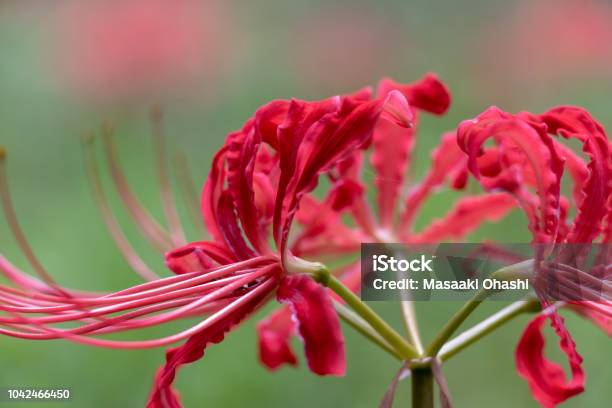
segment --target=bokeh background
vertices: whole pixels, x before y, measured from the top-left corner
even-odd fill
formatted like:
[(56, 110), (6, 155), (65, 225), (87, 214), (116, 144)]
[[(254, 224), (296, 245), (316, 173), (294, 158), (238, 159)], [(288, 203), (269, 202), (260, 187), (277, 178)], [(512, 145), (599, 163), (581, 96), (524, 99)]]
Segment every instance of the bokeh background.
[[(170, 155), (183, 150), (199, 185), (205, 179), (212, 155), (229, 131), (239, 128), (258, 106), (274, 98), (320, 98), (375, 84), (382, 75), (407, 83), (432, 70), (449, 84), (455, 101), (448, 115), (441, 118), (423, 117), (415, 160), (415, 180), (428, 165), (428, 153), (442, 133), (493, 104), (510, 111), (525, 110), (539, 111), (556, 104), (577, 104), (587, 108), (610, 129), (612, 125), (612, 2), (592, 0), (503, 1), (499, 0), (339, 1), (167, 1), (163, 0), (67, 1), (3, 0), (0, 4), (0, 143), (9, 151), (8, 170), (17, 210), (33, 248), (56, 279), (65, 286), (94, 290), (114, 290), (139, 282), (117, 252), (96, 209), (83, 168), (80, 137), (107, 120), (115, 124), (123, 163), (136, 192), (155, 216), (162, 213), (156, 191), (147, 110), (153, 103), (161, 103), (166, 113)], [(269, 374), (257, 362), (254, 327), (257, 317), (245, 323), (221, 344), (208, 349), (204, 359), (179, 371), (177, 386), (187, 407), (371, 407), (377, 405), (399, 364), (345, 327), (349, 363), (346, 378), (320, 378), (309, 374), (303, 365)], [(71, 402), (47, 404), (54, 407), (136, 407), (144, 405), (154, 373), (163, 361), (163, 350), (125, 351), (96, 349), (64, 342), (25, 342), (2, 337), (0, 341), (0, 387), (21, 386), (71, 387), (74, 396)], [(514, 371), (513, 350), (527, 318), (523, 316), (450, 361), (444, 368), (457, 407), (536, 407), (525, 384)], [(583, 356), (588, 377), (586, 393), (566, 403), (567, 407), (607, 407), (612, 397), (612, 357), (608, 338), (587, 322), (570, 314), (566, 320)], [(470, 238), (521, 242), (530, 240), (521, 215), (517, 211), (499, 226), (485, 226)], [(449, 302), (417, 304), (425, 339), (430, 337), (459, 305)], [(151, 264), (163, 272), (162, 260), (143, 243), (113, 194), (113, 203), (133, 243)], [(25, 269), (29, 268), (15, 246), (4, 221), (0, 219), (0, 252)], [(420, 225), (446, 210), (449, 194), (441, 191), (421, 215)], [(399, 328), (400, 314), (397, 304), (381, 303), (374, 306)], [(489, 301), (470, 320), (471, 324), (503, 305)], [(409, 399), (408, 381), (399, 386), (396, 406), (407, 406)], [(551, 341), (550, 356), (562, 360)], [(158, 331), (162, 333), (185, 326), (186, 322)], [(191, 238), (198, 239), (197, 228), (192, 227)], [(46, 405), (21, 403), (22, 407)]]

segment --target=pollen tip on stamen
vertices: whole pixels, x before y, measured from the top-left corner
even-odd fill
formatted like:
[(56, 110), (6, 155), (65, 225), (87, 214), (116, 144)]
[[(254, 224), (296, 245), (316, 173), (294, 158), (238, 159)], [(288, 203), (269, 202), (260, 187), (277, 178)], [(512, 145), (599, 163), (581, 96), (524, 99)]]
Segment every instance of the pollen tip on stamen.
[(163, 119), (163, 109), (161, 104), (157, 103), (156, 103), (151, 106), (150, 111), (150, 118), (155, 122), (157, 122)]
[(110, 137), (114, 134), (115, 128), (115, 127), (112, 121), (108, 119), (105, 119), (102, 123), (101, 127), (102, 133), (105, 137)]
[(0, 144), (0, 160), (4, 160), (6, 158), (7, 154), (7, 153), (6, 149), (2, 146)]
[(89, 131), (82, 134), (81, 139), (84, 143), (88, 144), (92, 144), (93, 143), (95, 139), (95, 135), (94, 132), (90, 131)]

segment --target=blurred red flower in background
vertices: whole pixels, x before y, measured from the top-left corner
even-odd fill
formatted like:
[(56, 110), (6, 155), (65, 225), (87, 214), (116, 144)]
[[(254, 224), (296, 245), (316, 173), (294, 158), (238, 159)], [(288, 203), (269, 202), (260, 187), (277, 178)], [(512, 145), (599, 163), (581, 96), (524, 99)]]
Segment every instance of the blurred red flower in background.
[(200, 79), (213, 77), (219, 73), (228, 40), (227, 26), (219, 3), (212, 0), (203, 1), (187, 0), (123, 0), (119, 1), (69, 1), (58, 8), (56, 21), (58, 32), (54, 46), (55, 54), (63, 80), (72, 89), (93, 99), (115, 99), (141, 97), (186, 86)]
[[(493, 19), (488, 19), (480, 34), (480, 46), (474, 47), (473, 61), (477, 61), (479, 65), (473, 68), (478, 74), (479, 81), (488, 80), (488, 88), (498, 93), (498, 100), (508, 93), (519, 95), (521, 91), (529, 91), (532, 86), (549, 87), (562, 81), (575, 78), (580, 79), (577, 83), (584, 84), (587, 78), (610, 78), (612, 59), (612, 4), (599, 0), (531, 0), (514, 3), (514, 9), (505, 9)], [(565, 87), (572, 84), (563, 83)]]
[(340, 8), (328, 7), (310, 15), (301, 16), (300, 21), (291, 28), (289, 34), (290, 39), (288, 52), (290, 56), (288, 59), (293, 75), (310, 85), (331, 89), (345, 88), (350, 89), (372, 81), (383, 76), (386, 67), (393, 65), (405, 55), (414, 55), (410, 52), (417, 46), (398, 28), (398, 25), (387, 15), (378, 13), (362, 4), (349, 7)]

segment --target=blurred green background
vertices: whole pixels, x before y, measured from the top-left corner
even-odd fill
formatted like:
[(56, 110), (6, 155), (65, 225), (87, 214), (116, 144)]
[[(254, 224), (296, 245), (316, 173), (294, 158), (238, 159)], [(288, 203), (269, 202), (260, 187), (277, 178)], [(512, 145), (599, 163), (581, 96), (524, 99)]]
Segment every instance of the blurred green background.
[[(116, 124), (122, 162), (139, 197), (160, 220), (162, 213), (155, 185), (146, 109), (155, 101), (164, 104), (171, 151), (185, 150), (198, 184), (204, 180), (213, 154), (229, 131), (239, 128), (258, 106), (274, 98), (320, 98), (374, 84), (385, 74), (403, 83), (415, 80), (428, 71), (436, 72), (450, 87), (454, 100), (450, 113), (441, 118), (422, 117), (413, 172), (416, 179), (427, 168), (429, 152), (442, 133), (493, 104), (510, 111), (525, 110), (539, 111), (556, 104), (577, 104), (587, 108), (610, 129), (612, 125), (611, 39), (594, 28), (601, 19), (612, 22), (612, 7), (608, 2), (582, 1), (509, 2), (505, 1), (277, 1), (201, 3), (203, 16), (214, 17), (214, 29), (200, 39), (204, 52), (203, 76), (175, 74), (145, 81), (138, 72), (123, 79), (135, 89), (106, 83), (101, 90), (74, 80), (75, 73), (64, 66), (74, 44), (58, 33), (79, 15), (64, 12), (68, 2), (8, 1), (0, 2), (0, 144), (7, 148), (9, 177), (18, 214), (35, 251), (58, 282), (68, 287), (93, 290), (115, 290), (140, 282), (116, 250), (95, 207), (84, 172), (79, 137), (85, 132), (97, 130), (104, 119)], [(230, 334), (222, 344), (209, 348), (204, 359), (181, 370), (176, 383), (186, 406), (225, 407), (376, 407), (399, 365), (346, 327), (345, 331), (349, 369), (345, 378), (322, 378), (309, 374), (303, 361), (298, 369), (285, 368), (271, 375), (258, 364), (254, 326), (259, 317), (276, 306), (271, 305)], [(46, 404), (55, 407), (135, 407), (144, 405), (155, 370), (163, 363), (163, 350), (125, 351), (97, 349), (65, 342), (28, 342), (2, 337), (0, 341), (0, 387), (71, 387), (74, 396), (71, 402)], [(448, 362), (444, 368), (457, 407), (535, 407), (527, 386), (515, 373), (513, 351), (526, 320), (523, 316)], [(609, 407), (612, 366), (609, 339), (589, 322), (567, 313), (567, 323), (581, 352), (588, 377), (586, 392), (563, 405), (569, 407)], [(485, 226), (470, 238), (521, 242), (530, 240), (521, 213), (515, 212), (499, 226)], [(417, 304), (424, 337), (429, 339), (459, 305), (449, 302)], [(158, 271), (165, 273), (160, 257), (146, 246), (113, 194), (113, 203), (133, 244)], [(0, 220), (0, 252), (25, 270), (32, 272), (14, 244), (4, 220)], [(444, 213), (451, 195), (441, 191), (424, 210), (418, 225)], [(374, 306), (397, 327), (401, 327), (399, 305), (381, 302)], [(472, 324), (503, 305), (489, 301), (468, 321)], [(409, 382), (402, 382), (397, 393), (396, 407), (409, 404)], [(159, 334), (187, 326), (187, 321), (150, 332)], [(550, 357), (564, 361), (550, 342)], [(134, 37), (135, 46), (151, 45)], [(562, 34), (571, 31), (571, 42)], [(21, 403), (22, 407), (46, 405)], [(195, 227), (190, 238), (197, 239)]]

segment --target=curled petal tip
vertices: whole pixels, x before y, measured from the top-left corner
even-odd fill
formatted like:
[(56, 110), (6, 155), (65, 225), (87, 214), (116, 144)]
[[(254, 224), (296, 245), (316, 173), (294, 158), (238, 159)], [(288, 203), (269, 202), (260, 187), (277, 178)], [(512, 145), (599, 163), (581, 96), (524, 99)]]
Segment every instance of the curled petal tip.
[[(562, 402), (584, 391), (585, 374), (581, 366), (582, 358), (577, 352), (573, 341), (565, 328), (560, 317), (554, 313), (554, 309), (550, 309), (535, 317), (528, 325), (520, 340), (515, 353), (517, 371), (528, 383), (534, 398), (545, 408), (553, 408)], [(551, 319), (552, 325), (560, 340), (560, 348), (567, 357), (571, 373), (571, 378), (567, 380), (563, 367), (547, 359), (544, 354), (545, 344), (545, 339), (542, 332), (544, 324), (547, 319)]]
[(413, 113), (404, 95), (397, 90), (392, 90), (387, 96), (384, 103), (384, 108), (383, 117), (399, 125), (407, 128), (412, 127), (414, 118)]

